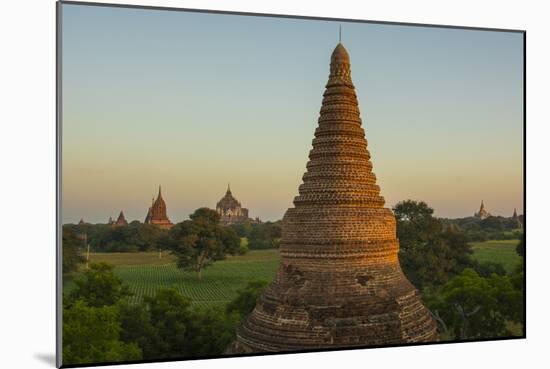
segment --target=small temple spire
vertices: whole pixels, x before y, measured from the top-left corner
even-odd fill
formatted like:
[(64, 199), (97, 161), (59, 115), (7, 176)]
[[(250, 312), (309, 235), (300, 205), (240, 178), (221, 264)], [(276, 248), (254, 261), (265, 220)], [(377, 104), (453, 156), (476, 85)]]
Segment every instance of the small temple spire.
[(341, 43), (342, 39), (342, 27), (340, 23), (339, 28), (339, 43)]
[(228, 184), (226, 194), (231, 194), (230, 184), (228, 181)]
[(172, 228), (173, 224), (169, 219), (167, 215), (167, 211), (166, 204), (162, 196), (162, 192), (161, 185), (159, 185), (158, 194), (156, 200), (153, 195), (151, 205), (148, 209), (145, 219), (144, 223), (148, 224), (152, 224), (157, 226), (163, 229), (167, 229)]
[(112, 225), (114, 227), (127, 226), (128, 224), (127, 220), (125, 218), (123, 211), (121, 210), (117, 219)]

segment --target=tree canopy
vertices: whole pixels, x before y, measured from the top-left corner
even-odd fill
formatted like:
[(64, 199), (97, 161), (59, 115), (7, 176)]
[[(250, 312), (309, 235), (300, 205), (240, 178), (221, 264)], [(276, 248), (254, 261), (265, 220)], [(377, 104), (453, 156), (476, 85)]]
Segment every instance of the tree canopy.
[(78, 300), (69, 308), (63, 308), (63, 363), (78, 364), (87, 364), (103, 362), (129, 361), (142, 359), (142, 351), (136, 343), (125, 343), (120, 340), (121, 329), (118, 310), (116, 306), (91, 307), (82, 300)]
[(507, 321), (522, 322), (522, 310), (523, 300), (521, 292), (515, 288), (510, 277), (493, 274), (487, 278), (480, 277), (472, 268), (466, 268), (461, 274), (453, 278), (443, 286), (440, 292), (433, 300), (427, 299), (430, 308), (450, 336), (457, 339), (469, 339), (490, 338), (511, 335), (506, 323)]
[(88, 242), (92, 251), (101, 252), (127, 252), (148, 251), (157, 250), (157, 246), (159, 239), (168, 231), (151, 224), (145, 224), (138, 221), (132, 221), (128, 226), (120, 227), (113, 227), (108, 224), (67, 224), (63, 225), (63, 231), (68, 230), (78, 234), (86, 234)]
[(68, 276), (77, 271), (79, 264), (85, 260), (81, 253), (81, 250), (84, 246), (84, 242), (78, 233), (71, 229), (63, 228), (62, 239), (62, 272), (64, 276)]
[[(147, 360), (221, 355), (234, 339), (239, 322), (253, 309), (257, 298), (265, 286), (267, 282), (254, 282), (239, 291), (236, 298), (225, 306), (201, 307), (191, 305), (191, 300), (172, 288), (161, 288), (152, 296), (146, 297), (142, 303), (130, 304), (125, 293), (126, 288), (112, 272), (112, 268), (108, 265), (93, 264), (84, 282), (76, 287), (77, 292), (71, 294), (64, 299), (63, 328), (63, 365), (140, 360)], [(98, 296), (94, 291), (105, 289), (110, 292)]]
[(438, 219), (433, 216), (433, 210), (425, 202), (419, 201), (407, 200), (398, 203), (393, 209), (397, 224), (397, 234), (400, 244), (400, 263), (406, 276), (419, 290), (426, 286), (441, 285), (454, 275), (458, 274), (466, 267), (474, 265), (471, 257), (472, 251), (463, 232), (456, 227), (446, 226)]
[(195, 271), (200, 279), (202, 274), (203, 269), (210, 265), (215, 261), (224, 259), (228, 253), (233, 255), (239, 252), (240, 246), (240, 239), (236, 233), (232, 228), (219, 225), (219, 214), (213, 210), (206, 208), (200, 208), (190, 215), (190, 220), (179, 223), (170, 229), (167, 236), (163, 238), (160, 244), (165, 248), (170, 249), (174, 255), (178, 258), (177, 263), (178, 267), (189, 270)]
[(80, 276), (74, 280), (76, 286), (69, 295), (72, 300), (83, 300), (89, 306), (96, 307), (109, 306), (114, 304), (122, 298), (128, 297), (130, 294), (128, 287), (122, 284), (122, 281), (114, 275), (112, 265), (105, 263), (92, 263), (88, 269)]

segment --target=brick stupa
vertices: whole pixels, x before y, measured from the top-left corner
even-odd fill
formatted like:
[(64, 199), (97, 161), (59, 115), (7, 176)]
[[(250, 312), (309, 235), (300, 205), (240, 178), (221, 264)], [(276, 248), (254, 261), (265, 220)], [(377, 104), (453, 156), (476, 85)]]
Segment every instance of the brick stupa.
[(329, 77), (306, 171), (293, 207), (288, 209), (283, 219), (282, 237), (280, 247), (280, 267), (275, 280), (260, 297), (255, 308), (238, 330), (236, 339), (228, 351), (232, 353), (277, 352), (330, 348), (414, 343), (437, 340), (436, 324), (429, 311), (422, 303), (418, 292), (402, 273), (398, 258), (399, 244), (397, 239), (395, 218), (390, 209), (384, 207), (385, 202), (376, 183), (360, 117), (355, 89), (351, 79), (349, 54), (340, 42), (332, 52)]
[(152, 205), (148, 210), (144, 223), (149, 224), (155, 225), (162, 229), (169, 229), (174, 225), (169, 219), (167, 215), (167, 209), (166, 204), (162, 196), (161, 192), (161, 188), (159, 185), (159, 189), (157, 199), (152, 201)]

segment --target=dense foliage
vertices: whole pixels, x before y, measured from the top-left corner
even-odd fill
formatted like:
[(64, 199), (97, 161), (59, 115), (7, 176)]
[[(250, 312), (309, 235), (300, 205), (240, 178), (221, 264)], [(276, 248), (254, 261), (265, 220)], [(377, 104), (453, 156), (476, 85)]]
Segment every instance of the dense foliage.
[(192, 307), (190, 300), (173, 289), (165, 288), (158, 290), (155, 296), (145, 298), (145, 302), (138, 304), (129, 304), (125, 293), (107, 293), (111, 298), (100, 297), (90, 292), (105, 289), (109, 291), (126, 291), (127, 289), (118, 278), (113, 275), (112, 267), (106, 264), (94, 265), (90, 266), (93, 272), (86, 273), (70, 295), (64, 299), (63, 336), (63, 355), (64, 364), (80, 364), (147, 359), (157, 359), (214, 356), (223, 354), (234, 338), (239, 323), (253, 308), (257, 298), (265, 286), (265, 282), (253, 282), (243, 290), (238, 292), (238, 296), (226, 306), (204, 308)]
[(62, 239), (62, 270), (64, 277), (68, 276), (75, 272), (78, 268), (78, 265), (85, 260), (81, 253), (81, 250), (84, 243), (82, 239), (80, 234), (71, 229), (63, 228)]
[(452, 226), (446, 226), (438, 219), (433, 216), (433, 210), (424, 202), (406, 200), (399, 203), (393, 208), (397, 223), (397, 234), (400, 244), (400, 263), (406, 276), (417, 288), (421, 289), (427, 286), (443, 285), (451, 277), (460, 273), (464, 268), (474, 266), (471, 257), (472, 251), (463, 232)]
[(185, 221), (172, 227), (166, 236), (160, 240), (160, 244), (164, 248), (169, 250), (178, 257), (177, 265), (181, 268), (195, 271), (200, 279), (202, 274), (203, 269), (210, 265), (215, 261), (224, 259), (227, 254), (235, 255), (240, 249), (240, 239), (236, 233), (232, 228), (219, 225), (219, 215), (216, 211), (206, 208), (200, 208), (190, 215), (190, 220)]
[[(445, 340), (491, 338), (512, 335), (510, 324), (523, 326), (523, 272), (521, 263), (512, 274), (507, 274), (503, 265), (494, 261), (478, 262), (471, 257), (472, 251), (468, 243), (480, 231), (486, 235), (501, 236), (503, 232), (509, 232), (517, 223), (508, 218), (490, 217), (483, 220), (475, 218), (468, 218), (453, 220), (434, 218), (433, 209), (423, 202), (407, 200), (397, 204), (394, 208), (397, 224), (397, 233), (400, 244), (400, 263), (409, 280), (422, 292), (424, 299), (438, 322), (440, 338)], [(513, 237), (521, 237), (521, 230), (514, 229)], [(521, 242), (516, 250), (521, 256), (523, 251)]]
[(238, 290), (238, 296), (226, 306), (226, 312), (231, 314), (233, 313), (237, 313), (239, 317), (243, 318), (247, 316), (254, 308), (256, 304), (256, 300), (263, 290), (267, 287), (268, 283), (264, 281), (259, 280), (250, 282), (244, 289)]
[(455, 225), (465, 233), (469, 242), (481, 242), (489, 240), (505, 240), (520, 239), (523, 234), (521, 222), (517, 219), (509, 218), (498, 216), (491, 216), (484, 219), (480, 219), (475, 217), (471, 217), (452, 219), (443, 219), (441, 220), (444, 224)]
[(248, 239), (248, 248), (252, 250), (278, 248), (282, 232), (281, 221), (274, 222), (254, 223), (246, 222), (239, 224), (230, 225), (237, 233), (240, 237), (244, 237)]
[(523, 299), (522, 292), (514, 285), (512, 276), (492, 274), (485, 278), (477, 274), (473, 269), (467, 268), (460, 275), (456, 276), (443, 286), (437, 295), (426, 299), (429, 306), (439, 322), (444, 338), (451, 339), (469, 339), (492, 338), (513, 335), (508, 327), (507, 322), (523, 323)]
[(137, 343), (125, 343), (120, 338), (122, 328), (120, 322), (119, 309), (115, 306), (90, 307), (84, 300), (77, 300), (68, 307), (63, 308), (63, 364), (83, 364), (103, 362), (129, 361), (142, 359), (142, 352)]
[(159, 239), (168, 232), (154, 225), (141, 223), (137, 221), (132, 221), (128, 226), (122, 227), (113, 227), (107, 224), (65, 224), (62, 229), (70, 230), (78, 234), (86, 234), (88, 242), (92, 251), (97, 252), (125, 252), (148, 251), (156, 251), (158, 248)]
[(70, 294), (72, 300), (84, 300), (88, 306), (97, 307), (113, 305), (122, 298), (128, 297), (130, 295), (128, 287), (122, 284), (122, 281), (114, 275), (112, 271), (113, 267), (106, 263), (93, 263), (83, 274), (74, 280), (76, 287)]

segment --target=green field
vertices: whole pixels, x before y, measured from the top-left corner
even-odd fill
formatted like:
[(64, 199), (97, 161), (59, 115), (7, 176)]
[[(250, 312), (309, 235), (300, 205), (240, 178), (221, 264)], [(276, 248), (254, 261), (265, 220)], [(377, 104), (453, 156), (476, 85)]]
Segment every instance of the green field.
[[(103, 261), (115, 265), (115, 274), (119, 277), (129, 286), (132, 293), (131, 302), (141, 301), (145, 295), (152, 295), (161, 287), (174, 287), (184, 295), (192, 299), (193, 303), (199, 305), (207, 305), (224, 304), (236, 297), (236, 291), (244, 287), (249, 282), (255, 280), (271, 281), (275, 276), (278, 267), (279, 259), (278, 250), (253, 250), (242, 256), (228, 256), (224, 261), (219, 261), (208, 267), (203, 271), (202, 280), (198, 279), (196, 273), (183, 271), (175, 266), (176, 257), (167, 252), (163, 252), (161, 259), (158, 252), (116, 253), (90, 253), (90, 262), (97, 262)], [(514, 252), (518, 240), (503, 240), (472, 243), (474, 258), (480, 262), (491, 261), (501, 263), (509, 273), (522, 259)]]
[(116, 265), (115, 274), (119, 277), (129, 286), (132, 293), (131, 302), (141, 301), (145, 295), (153, 295), (158, 288), (165, 287), (174, 287), (185, 296), (191, 298), (193, 303), (199, 305), (209, 305), (224, 304), (236, 297), (236, 291), (247, 285), (249, 281), (258, 280), (271, 281), (275, 276), (278, 267), (279, 259), (278, 250), (255, 250), (241, 256), (231, 256), (208, 267), (203, 271), (201, 280), (199, 280), (196, 273), (184, 271), (176, 267), (175, 258), (167, 253), (163, 254), (161, 259), (157, 252), (123, 253), (90, 253), (90, 262), (104, 261)]
[(515, 251), (518, 240), (500, 240), (496, 241), (492, 240), (490, 241), (470, 243), (474, 252), (473, 257), (479, 262), (486, 262), (490, 261), (500, 263), (502, 264), (507, 272), (511, 272), (521, 262), (521, 258)]

